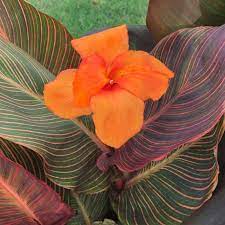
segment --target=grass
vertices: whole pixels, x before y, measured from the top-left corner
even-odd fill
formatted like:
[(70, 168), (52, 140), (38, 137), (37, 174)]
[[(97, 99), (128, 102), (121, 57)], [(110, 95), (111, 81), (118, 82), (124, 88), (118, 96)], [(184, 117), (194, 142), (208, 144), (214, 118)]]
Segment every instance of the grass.
[(65, 25), (72, 35), (78, 37), (92, 30), (93, 30), (109, 26), (117, 25), (125, 23), (128, 24), (145, 24), (145, 20), (147, 9), (148, 4), (148, 0), (26, 0), (38, 9), (43, 12), (55, 18), (60, 21)]

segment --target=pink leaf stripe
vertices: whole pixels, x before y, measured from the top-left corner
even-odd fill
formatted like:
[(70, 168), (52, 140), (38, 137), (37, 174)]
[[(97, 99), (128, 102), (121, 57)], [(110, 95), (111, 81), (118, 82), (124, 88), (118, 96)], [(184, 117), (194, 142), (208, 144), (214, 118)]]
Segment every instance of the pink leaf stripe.
[(8, 38), (6, 34), (0, 26), (0, 37), (7, 41), (8, 41)]
[[(69, 68), (76, 67), (79, 62), (79, 56), (73, 49), (71, 45), (72, 36), (71, 36), (63, 25), (51, 17), (42, 13), (37, 10), (32, 6), (23, 0), (0, 0), (0, 26), (6, 34), (9, 40), (24, 50), (38, 61), (54, 74), (57, 74), (64, 69)], [(1, 30), (0, 35), (1, 37)]]
[[(202, 27), (191, 29), (183, 29), (172, 34), (163, 39), (154, 49), (152, 54), (166, 64), (171, 70), (175, 72), (175, 78), (171, 81), (170, 86), (166, 94), (157, 102), (146, 102), (145, 121), (142, 131), (125, 144), (120, 150), (116, 151), (110, 159), (103, 156), (98, 160), (98, 164), (101, 169), (105, 169), (108, 165), (113, 164), (117, 165), (121, 171), (133, 171), (144, 167), (148, 162), (158, 160), (163, 158), (170, 152), (183, 144), (197, 140), (212, 129), (225, 112), (225, 29), (225, 24), (224, 26), (212, 28), (208, 27)], [(102, 158), (106, 162), (101, 162)]]
[(22, 224), (27, 225), (62, 225), (66, 223), (72, 215), (71, 209), (65, 204), (61, 202), (59, 195), (55, 192), (43, 182), (39, 180), (32, 175), (28, 172), (21, 166), (9, 160), (4, 156), (0, 153), (0, 224), (9, 225), (18, 225)]

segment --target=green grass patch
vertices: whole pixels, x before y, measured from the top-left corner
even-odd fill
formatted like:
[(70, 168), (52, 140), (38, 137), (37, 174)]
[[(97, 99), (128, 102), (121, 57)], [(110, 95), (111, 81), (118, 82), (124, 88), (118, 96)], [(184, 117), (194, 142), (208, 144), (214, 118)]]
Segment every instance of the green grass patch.
[(63, 23), (74, 36), (78, 37), (92, 30), (99, 29), (105, 27), (117, 25), (126, 23), (127, 24), (145, 24), (146, 12), (147, 12), (148, 0), (26, 0), (29, 2), (41, 11), (55, 18)]

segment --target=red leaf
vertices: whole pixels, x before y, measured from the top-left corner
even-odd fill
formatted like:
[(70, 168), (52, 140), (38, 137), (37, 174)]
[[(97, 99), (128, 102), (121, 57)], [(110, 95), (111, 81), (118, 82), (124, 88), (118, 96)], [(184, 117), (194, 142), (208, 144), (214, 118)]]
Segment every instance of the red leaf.
[(64, 225), (71, 218), (72, 214), (72, 210), (65, 204), (61, 202), (59, 195), (55, 192), (43, 182), (39, 180), (32, 175), (28, 172), (21, 166), (9, 160), (4, 156), (0, 153), (0, 224), (9, 225), (54, 225)]

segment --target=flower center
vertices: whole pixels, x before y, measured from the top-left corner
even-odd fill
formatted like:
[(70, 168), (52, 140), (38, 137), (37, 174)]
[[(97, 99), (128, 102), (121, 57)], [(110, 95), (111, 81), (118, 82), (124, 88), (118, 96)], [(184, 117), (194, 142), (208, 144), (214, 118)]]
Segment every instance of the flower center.
[(110, 80), (109, 83), (111, 85), (115, 84), (114, 83), (114, 80)]

